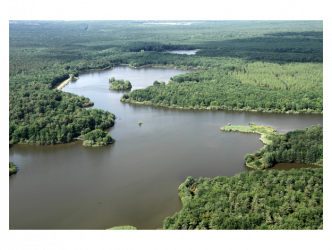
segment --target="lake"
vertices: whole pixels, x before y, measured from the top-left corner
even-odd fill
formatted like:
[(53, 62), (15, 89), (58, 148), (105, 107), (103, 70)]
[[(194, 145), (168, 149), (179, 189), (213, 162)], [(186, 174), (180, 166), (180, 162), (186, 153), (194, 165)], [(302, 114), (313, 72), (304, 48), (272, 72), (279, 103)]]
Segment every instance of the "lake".
[(177, 54), (183, 54), (192, 55), (196, 54), (197, 50), (171, 50), (173, 51), (168, 51), (166, 52)]
[[(232, 111), (182, 110), (131, 104), (120, 102), (120, 96), (131, 91), (110, 91), (108, 80), (112, 77), (131, 81), (133, 89), (149, 87), (155, 80), (168, 82), (170, 77), (192, 71), (158, 68), (147, 68), (137, 69), (121, 66), (110, 70), (81, 73), (78, 80), (71, 82), (61, 90), (89, 97), (95, 104), (93, 108), (108, 110), (116, 115), (115, 125), (107, 130), (117, 142), (106, 147), (92, 148), (82, 146), (82, 141), (59, 145), (43, 146), (15, 145), (9, 150), (10, 160), (18, 166), (20, 172), (9, 177), (9, 229), (104, 229), (121, 225), (131, 225), (141, 229), (154, 229), (162, 227), (164, 219), (181, 210), (182, 205), (178, 195), (178, 187), (189, 175), (194, 178), (205, 177), (213, 178), (221, 175), (230, 177), (238, 173), (250, 170), (245, 166), (243, 157), (260, 149), (263, 145), (257, 134), (234, 133), (220, 131), (220, 127), (228, 124), (237, 125), (246, 125), (250, 122), (273, 127), (282, 133), (296, 129), (303, 129), (312, 125), (323, 124), (323, 115), (304, 115), (278, 114)], [(138, 121), (143, 123), (140, 127)]]

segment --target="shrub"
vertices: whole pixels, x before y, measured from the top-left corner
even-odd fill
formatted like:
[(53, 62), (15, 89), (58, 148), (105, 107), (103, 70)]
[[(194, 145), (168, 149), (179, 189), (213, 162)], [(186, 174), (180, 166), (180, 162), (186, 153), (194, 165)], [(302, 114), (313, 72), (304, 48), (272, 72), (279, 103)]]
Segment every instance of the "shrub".
[(247, 163), (249, 163), (253, 161), (254, 159), (253, 155), (251, 154), (246, 154), (246, 156), (244, 158)]
[(254, 165), (256, 165), (258, 167), (262, 165), (261, 161), (257, 159), (256, 161), (255, 159)]
[(9, 175), (17, 173), (17, 170), (15, 165), (10, 161), (9, 162)]
[(254, 153), (255, 158), (256, 157), (261, 157), (261, 152), (257, 151)]

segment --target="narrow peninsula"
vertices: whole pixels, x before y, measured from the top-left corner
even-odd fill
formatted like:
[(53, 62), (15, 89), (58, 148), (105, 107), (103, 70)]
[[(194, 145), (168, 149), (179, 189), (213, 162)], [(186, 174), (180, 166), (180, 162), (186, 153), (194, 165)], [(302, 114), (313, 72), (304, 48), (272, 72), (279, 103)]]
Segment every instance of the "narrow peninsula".
[(319, 124), (303, 130), (299, 130), (291, 131), (285, 134), (280, 133), (276, 135), (276, 130), (272, 128), (251, 123), (248, 123), (252, 126), (232, 126), (230, 125), (219, 128), (223, 131), (236, 131), (246, 133), (256, 133), (261, 134), (261, 140), (265, 146), (253, 154), (247, 154), (244, 158), (246, 162), (246, 166), (257, 169), (265, 169), (273, 166), (278, 163), (293, 163), (293, 162), (311, 165), (323, 166), (323, 127)]

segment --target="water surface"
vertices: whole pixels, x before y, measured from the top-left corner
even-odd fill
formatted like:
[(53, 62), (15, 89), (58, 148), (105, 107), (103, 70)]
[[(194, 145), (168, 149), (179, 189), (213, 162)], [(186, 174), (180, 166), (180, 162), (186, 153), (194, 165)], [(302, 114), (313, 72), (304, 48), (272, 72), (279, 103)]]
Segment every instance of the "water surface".
[(196, 54), (197, 50), (174, 50), (170, 51), (166, 51), (170, 53), (181, 54), (193, 55)]
[[(122, 94), (129, 91), (110, 91), (108, 80), (113, 76), (117, 79), (130, 80), (134, 89), (150, 86), (155, 80), (168, 82), (169, 78), (189, 71), (155, 68), (132, 69), (128, 67), (118, 67), (111, 70), (80, 74), (80, 79), (65, 86), (62, 90), (89, 97), (95, 103), (94, 107), (110, 111), (115, 114), (117, 118), (113, 127), (107, 130), (117, 142), (109, 146), (96, 148), (83, 147), (81, 141), (60, 145), (44, 146), (15, 145), (9, 150), (10, 158), (19, 168), (19, 172), (9, 177), (10, 229), (103, 229), (121, 225), (132, 225), (140, 229), (152, 229), (161, 228), (164, 219), (181, 210), (182, 205), (178, 196), (178, 187), (189, 175), (195, 178), (204, 177), (214, 178), (221, 175), (230, 177), (238, 173), (249, 170), (244, 164), (243, 157), (260, 149), (263, 145), (257, 134), (251, 134), (220, 131), (220, 127), (230, 123), (234, 125), (246, 125), (250, 122), (273, 127), (281, 133), (323, 123), (323, 115), (301, 115), (258, 113), (233, 111), (181, 110), (130, 104), (119, 102)], [(142, 121), (142, 125), (138, 126), (138, 121)]]

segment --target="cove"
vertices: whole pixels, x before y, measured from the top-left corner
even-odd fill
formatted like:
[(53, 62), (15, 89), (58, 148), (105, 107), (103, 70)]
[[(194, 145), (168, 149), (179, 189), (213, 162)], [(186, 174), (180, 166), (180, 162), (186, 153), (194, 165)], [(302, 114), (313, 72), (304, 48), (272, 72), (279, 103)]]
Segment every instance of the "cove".
[[(139, 229), (152, 229), (161, 228), (164, 219), (181, 210), (182, 205), (178, 195), (178, 187), (189, 175), (194, 178), (205, 177), (213, 178), (221, 175), (230, 177), (238, 173), (251, 170), (245, 166), (243, 157), (260, 149), (263, 145), (257, 134), (230, 133), (220, 131), (220, 127), (225, 126), (229, 123), (233, 125), (246, 125), (250, 122), (275, 128), (280, 133), (324, 123), (322, 115), (257, 113), (236, 111), (182, 110), (131, 104), (120, 102), (120, 96), (131, 91), (119, 91), (109, 90), (108, 80), (113, 76), (117, 79), (130, 80), (134, 89), (149, 87), (155, 80), (168, 82), (168, 78), (191, 71), (159, 68), (148, 68), (134, 69), (127, 67), (117, 67), (111, 70), (81, 73), (78, 80), (71, 82), (61, 90), (88, 97), (96, 104), (92, 107), (110, 111), (116, 115), (115, 125), (107, 130), (117, 142), (105, 147), (94, 148), (82, 147), (82, 141), (59, 145), (43, 146), (15, 145), (9, 149), (10, 159), (19, 169), (18, 173), (9, 177), (9, 229), (104, 229), (122, 225), (131, 225)], [(143, 123), (140, 127), (138, 121)]]

